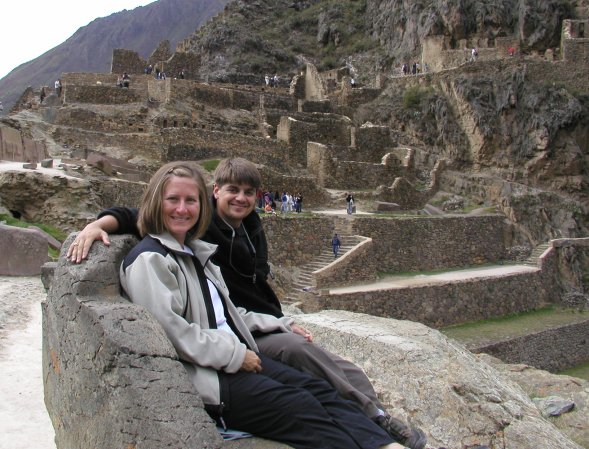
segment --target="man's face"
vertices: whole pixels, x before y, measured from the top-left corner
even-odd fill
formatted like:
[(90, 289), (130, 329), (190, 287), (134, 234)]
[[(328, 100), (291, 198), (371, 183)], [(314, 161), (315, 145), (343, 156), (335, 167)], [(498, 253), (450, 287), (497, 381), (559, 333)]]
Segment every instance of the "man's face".
[(217, 214), (236, 229), (240, 226), (244, 218), (252, 212), (255, 206), (256, 196), (256, 189), (248, 184), (233, 184), (229, 183), (220, 187), (215, 183), (212, 193), (217, 201)]

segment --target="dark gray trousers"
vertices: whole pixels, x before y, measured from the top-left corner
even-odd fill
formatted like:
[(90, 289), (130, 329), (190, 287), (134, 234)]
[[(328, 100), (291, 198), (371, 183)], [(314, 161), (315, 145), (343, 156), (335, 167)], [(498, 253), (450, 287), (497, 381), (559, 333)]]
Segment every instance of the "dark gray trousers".
[[(225, 406), (222, 415), (228, 427), (285, 443), (296, 449), (377, 449), (394, 441), (387, 433), (364, 414), (354, 402), (341, 398), (335, 390), (324, 380), (297, 370), (260, 354), (262, 362), (262, 370), (260, 374), (243, 372), (223, 375), (226, 387), (222, 396)], [(211, 412), (212, 418), (220, 418)]]
[(342, 397), (356, 402), (368, 417), (372, 418), (378, 415), (378, 409), (385, 410), (378, 399), (371, 383), (362, 369), (351, 362), (331, 353), (314, 343), (307, 342), (302, 335), (291, 333), (277, 333), (255, 338), (260, 352), (274, 359), (299, 370), (327, 380), (338, 392)]

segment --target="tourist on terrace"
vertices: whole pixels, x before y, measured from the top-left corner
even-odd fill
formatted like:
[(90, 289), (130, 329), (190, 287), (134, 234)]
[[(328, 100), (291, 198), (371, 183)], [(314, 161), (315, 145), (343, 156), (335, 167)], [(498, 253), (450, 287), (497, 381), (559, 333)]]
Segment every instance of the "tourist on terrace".
[(124, 73), (122, 77), (123, 87), (128, 88), (130, 83), (130, 77), (127, 72), (124, 72)]
[(346, 198), (347, 207), (346, 209), (347, 213), (351, 215), (353, 213), (354, 205), (354, 198), (353, 193), (349, 193), (347, 197)]
[(131, 301), (146, 308), (162, 326), (185, 367), (209, 414), (224, 430), (228, 427), (285, 443), (296, 449), (364, 449), (403, 448), (353, 403), (345, 400), (325, 381), (273, 360), (260, 352), (251, 331), (293, 333), (293, 319), (240, 310), (233, 305), (219, 267), (210, 262), (217, 246), (198, 239), (207, 231), (212, 214), (207, 197), (205, 182), (197, 166), (186, 162), (172, 162), (159, 169), (151, 179), (144, 194), (138, 216), (138, 225), (142, 239), (124, 259), (120, 271), (121, 286)]
[[(212, 262), (219, 266), (233, 302), (238, 306), (250, 311), (269, 314), (282, 319), (283, 314), (279, 300), (268, 281), (268, 276), (273, 277), (268, 261), (268, 248), (266, 238), (259, 215), (255, 212), (256, 192), (261, 186), (260, 172), (252, 162), (239, 158), (222, 160), (215, 172), (212, 198), (213, 218), (202, 238), (206, 241), (218, 245), (217, 250), (212, 257)], [(388, 414), (378, 399), (369, 380), (361, 368), (313, 343), (313, 336), (305, 329), (291, 322), (292, 332), (285, 333), (255, 334), (256, 343), (261, 352), (277, 360), (326, 380), (345, 398), (358, 404), (365, 414), (390, 434), (396, 440), (414, 449), (423, 449), (426, 440), (422, 430), (412, 429)], [(101, 212), (98, 220), (87, 225), (67, 251), (67, 257), (76, 264), (87, 258), (92, 243), (97, 239), (109, 246), (108, 232), (128, 233), (138, 235), (136, 209), (114, 207)]]

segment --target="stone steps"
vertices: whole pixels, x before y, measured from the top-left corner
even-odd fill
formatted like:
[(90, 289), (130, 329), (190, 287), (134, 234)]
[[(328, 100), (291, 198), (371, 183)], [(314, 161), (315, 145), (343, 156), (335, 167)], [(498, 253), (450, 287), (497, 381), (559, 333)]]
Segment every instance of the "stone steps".
[(536, 266), (538, 265), (538, 261), (541, 255), (550, 247), (550, 243), (544, 243), (535, 247), (532, 251), (529, 257), (524, 261), (521, 263), (532, 266)]
[[(292, 285), (291, 289), (281, 301), (287, 304), (292, 304), (299, 301), (299, 293), (303, 291), (312, 291), (315, 286), (313, 272), (325, 267), (334, 261), (333, 253), (331, 251), (331, 245), (322, 250), (322, 252), (309, 262), (299, 267), (299, 273)], [(362, 241), (361, 237), (353, 235), (348, 231), (352, 228), (345, 228), (336, 225), (334, 232), (337, 232), (342, 244), (337, 257), (341, 257), (352, 249), (357, 244)]]

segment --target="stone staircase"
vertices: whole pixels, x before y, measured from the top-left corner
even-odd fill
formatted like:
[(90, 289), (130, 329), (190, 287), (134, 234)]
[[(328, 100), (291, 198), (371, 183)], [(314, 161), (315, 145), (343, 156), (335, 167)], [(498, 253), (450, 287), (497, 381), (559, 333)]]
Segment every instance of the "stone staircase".
[(520, 263), (531, 266), (538, 266), (538, 262), (540, 257), (550, 246), (550, 242), (546, 242), (535, 247), (532, 251), (529, 257), (525, 260)]
[[(299, 302), (299, 292), (305, 292), (312, 291), (316, 285), (313, 272), (325, 267), (335, 262), (330, 242), (326, 242), (326, 246), (322, 249), (320, 254), (307, 263), (297, 268), (298, 272), (290, 290), (286, 295), (282, 302), (286, 304), (293, 304)], [(337, 221), (333, 232), (338, 234), (341, 244), (338, 254), (338, 259), (347, 253), (363, 240), (362, 237), (352, 234), (351, 224), (344, 220)]]

